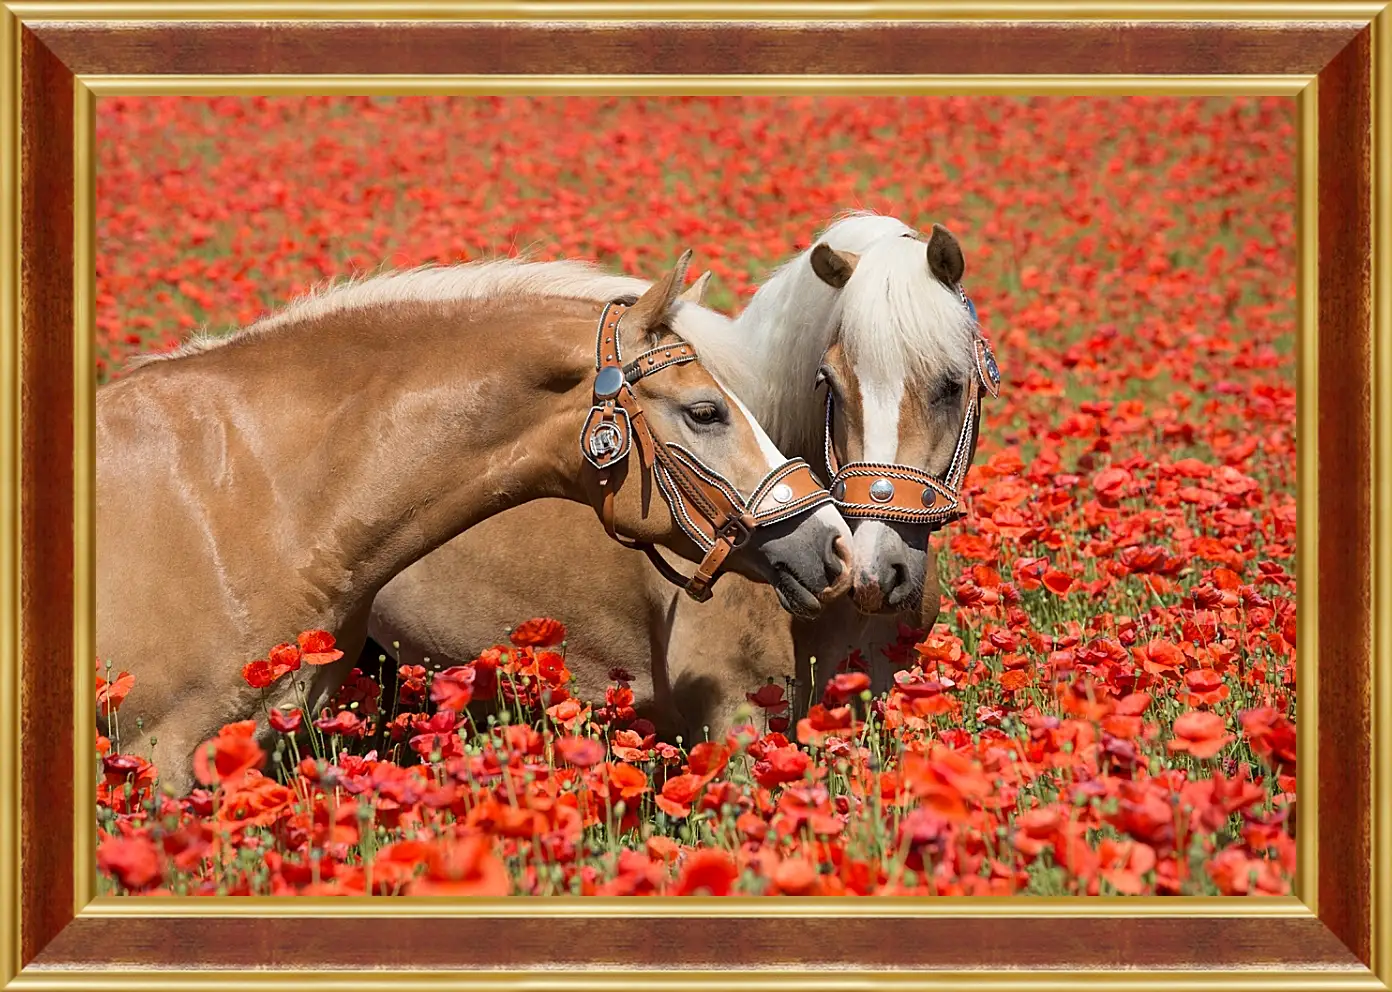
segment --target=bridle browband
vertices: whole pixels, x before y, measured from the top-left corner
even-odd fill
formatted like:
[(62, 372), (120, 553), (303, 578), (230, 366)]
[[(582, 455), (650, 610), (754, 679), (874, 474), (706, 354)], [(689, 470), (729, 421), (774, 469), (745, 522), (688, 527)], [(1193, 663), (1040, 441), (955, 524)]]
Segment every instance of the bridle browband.
[[(859, 518), (928, 526), (931, 532), (966, 515), (961, 500), (965, 479), (975, 452), (980, 417), (982, 389), (994, 397), (999, 393), (1000, 373), (991, 347), (977, 326), (974, 343), (976, 372), (967, 385), (962, 428), (949, 466), (941, 479), (917, 467), (900, 464), (858, 461), (838, 467), (833, 441), (834, 391), (827, 386), (824, 450), (833, 500), (845, 519)], [(976, 309), (959, 284), (954, 287), (960, 302), (976, 323)]]
[[(685, 341), (658, 346), (623, 364), (618, 331), (620, 320), (637, 299), (627, 298), (606, 303), (598, 324), (593, 405), (581, 431), (580, 446), (585, 459), (597, 470), (601, 499), (596, 509), (609, 535), (621, 543), (644, 551), (665, 579), (682, 588), (696, 601), (708, 601), (716, 578), (730, 552), (746, 543), (755, 529), (785, 521), (833, 501), (830, 493), (818, 482), (804, 459), (791, 459), (767, 473), (748, 498), (686, 448), (671, 442), (661, 442), (654, 434), (631, 387), (639, 380), (667, 368), (699, 360), (694, 347)], [(636, 437), (641, 468), (650, 470), (677, 523), (705, 555), (693, 577), (686, 578), (664, 560), (652, 544), (625, 539), (615, 530), (614, 497), (624, 477), (613, 483), (613, 471), (625, 462)]]

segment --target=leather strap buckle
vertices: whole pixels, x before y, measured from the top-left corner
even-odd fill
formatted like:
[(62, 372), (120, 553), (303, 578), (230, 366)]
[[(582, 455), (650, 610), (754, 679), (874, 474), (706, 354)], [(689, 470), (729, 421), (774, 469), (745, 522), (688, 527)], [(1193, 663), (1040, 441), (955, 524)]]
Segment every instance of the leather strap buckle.
[(725, 523), (717, 529), (716, 534), (717, 539), (727, 541), (733, 550), (742, 547), (752, 537), (752, 529), (740, 517), (730, 517)]

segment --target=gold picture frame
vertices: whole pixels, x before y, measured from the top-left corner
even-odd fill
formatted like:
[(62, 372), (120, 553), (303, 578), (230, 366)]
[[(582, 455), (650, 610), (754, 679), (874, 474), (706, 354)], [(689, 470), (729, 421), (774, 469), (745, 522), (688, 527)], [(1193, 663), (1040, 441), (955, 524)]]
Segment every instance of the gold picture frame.
[[(1392, 394), (1392, 8), (1385, 2), (801, 2), (406, 2), (35, 2), (2, 0), (0, 14), (0, 727), (0, 973), (5, 989), (359, 988), (388, 989), (968, 988), (1385, 989), (1392, 985)], [(96, 899), (93, 850), (94, 464), (94, 100), (107, 94), (347, 93), (748, 93), (752, 92), (1285, 94), (1299, 102), (1298, 625), (1299, 786), (1297, 895), (1248, 899), (476, 899)]]

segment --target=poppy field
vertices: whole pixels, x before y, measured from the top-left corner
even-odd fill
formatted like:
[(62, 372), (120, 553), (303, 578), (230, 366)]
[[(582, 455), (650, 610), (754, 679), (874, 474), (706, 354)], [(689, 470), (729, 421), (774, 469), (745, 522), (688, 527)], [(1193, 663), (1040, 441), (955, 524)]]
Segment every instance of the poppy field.
[[(709, 97), (705, 98), (111, 98), (97, 101), (97, 379), (110, 382), (133, 354), (172, 347), (197, 330), (235, 328), (324, 281), (400, 267), (514, 255), (587, 258), (650, 279), (692, 247), (693, 273), (713, 272), (705, 305), (734, 314), (773, 270), (845, 210), (875, 209), (924, 230), (945, 223), (963, 244), (967, 289), (1002, 367), (1001, 395), (983, 408), (979, 450), (967, 484), (968, 517), (935, 534), (944, 607), (933, 631), (908, 629), (883, 650), (900, 669), (891, 692), (872, 698), (865, 657), (840, 658), (808, 713), (793, 712), (784, 684), (749, 684), (745, 721), (721, 739), (664, 742), (633, 709), (632, 673), (617, 667), (603, 699), (572, 697), (565, 631), (584, 617), (519, 617), (507, 640), (470, 662), (433, 675), (365, 654), (329, 709), (268, 711), (275, 743), (264, 749), (251, 722), (229, 725), (194, 756), (199, 788), (185, 798), (162, 791), (141, 721), (141, 684), (98, 657), (95, 694), (111, 731), (97, 738), (97, 866), (102, 893), (158, 895), (1266, 895), (1290, 893), (1295, 865), (1296, 752), (1295, 125), (1293, 100), (1276, 98)], [(343, 658), (332, 632), (285, 630), (260, 658), (228, 657), (228, 670), (258, 689)], [(306, 371), (286, 388), (334, 388)]]

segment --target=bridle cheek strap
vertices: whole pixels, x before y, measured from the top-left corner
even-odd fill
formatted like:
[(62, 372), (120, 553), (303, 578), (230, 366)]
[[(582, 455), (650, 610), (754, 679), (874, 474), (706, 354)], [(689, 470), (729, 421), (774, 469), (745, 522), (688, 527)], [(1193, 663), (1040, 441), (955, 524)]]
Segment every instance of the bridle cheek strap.
[[(735, 486), (681, 445), (660, 442), (651, 431), (632, 387), (638, 380), (668, 367), (698, 360), (693, 346), (683, 343), (653, 348), (624, 366), (618, 335), (618, 322), (630, 304), (614, 300), (601, 313), (596, 350), (596, 375), (593, 405), (581, 433), (582, 454), (597, 471), (601, 495), (597, 510), (607, 533), (620, 543), (643, 550), (665, 579), (683, 588), (696, 601), (708, 601), (714, 582), (730, 553), (747, 542), (755, 529), (793, 518), (832, 501), (830, 493), (816, 480), (805, 460), (793, 459), (767, 473), (747, 500)], [(705, 555), (693, 576), (687, 579), (666, 562), (652, 544), (625, 539), (615, 531), (615, 495), (624, 478), (614, 473), (625, 461), (636, 439), (641, 470), (650, 470), (677, 523)]]

